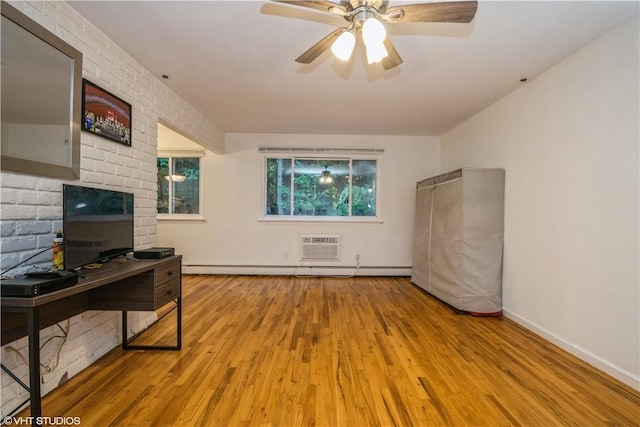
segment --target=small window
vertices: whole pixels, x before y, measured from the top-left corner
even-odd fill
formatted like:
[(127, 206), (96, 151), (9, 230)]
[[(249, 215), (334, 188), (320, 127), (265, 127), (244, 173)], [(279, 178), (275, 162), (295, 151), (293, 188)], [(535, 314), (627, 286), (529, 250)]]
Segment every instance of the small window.
[(189, 215), (198, 215), (201, 213), (200, 200), (200, 157), (177, 157), (165, 156), (157, 158), (157, 185), (158, 189), (157, 208), (158, 214), (180, 215), (184, 214)]
[(377, 160), (373, 159), (339, 158), (275, 158), (267, 157), (266, 162), (266, 204), (264, 213), (266, 217), (377, 217)]

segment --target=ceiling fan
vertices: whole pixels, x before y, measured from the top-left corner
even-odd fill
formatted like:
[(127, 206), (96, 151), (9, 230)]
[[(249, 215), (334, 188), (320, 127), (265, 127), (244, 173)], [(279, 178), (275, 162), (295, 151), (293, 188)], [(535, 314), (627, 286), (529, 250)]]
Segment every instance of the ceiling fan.
[(399, 65), (403, 62), (400, 56), (387, 36), (383, 21), (390, 23), (415, 22), (468, 23), (472, 21), (477, 9), (477, 1), (461, 1), (413, 4), (388, 7), (388, 0), (340, 0), (339, 4), (327, 0), (272, 0), (276, 2), (315, 9), (342, 17), (348, 22), (348, 26), (338, 28), (322, 39), (295, 60), (299, 63), (308, 64), (312, 62), (330, 47), (336, 57), (346, 62), (351, 58), (356, 42), (356, 35), (360, 33), (365, 44), (367, 59), (369, 64), (380, 62), (386, 71)]

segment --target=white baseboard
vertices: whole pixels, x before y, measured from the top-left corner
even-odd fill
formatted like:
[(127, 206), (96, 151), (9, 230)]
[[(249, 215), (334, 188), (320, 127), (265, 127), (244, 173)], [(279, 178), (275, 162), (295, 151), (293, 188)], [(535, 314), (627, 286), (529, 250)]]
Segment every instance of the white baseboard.
[(334, 276), (338, 277), (342, 276), (346, 277), (357, 276), (411, 276), (411, 267), (370, 267), (340, 266), (265, 266), (243, 265), (183, 265), (182, 270), (183, 274), (202, 274), (225, 275), (285, 275), (308, 276)]
[(527, 320), (508, 310), (503, 308), (503, 312), (504, 316), (509, 318), (524, 327), (530, 330), (543, 338), (598, 369), (613, 377), (640, 392), (640, 377), (629, 372), (597, 356), (585, 349), (569, 342), (534, 323)]

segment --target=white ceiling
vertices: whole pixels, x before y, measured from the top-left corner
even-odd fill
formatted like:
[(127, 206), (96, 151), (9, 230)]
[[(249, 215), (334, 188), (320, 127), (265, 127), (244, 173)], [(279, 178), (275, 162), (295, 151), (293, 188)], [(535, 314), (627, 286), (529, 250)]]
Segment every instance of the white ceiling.
[[(334, 29), (345, 24), (343, 18), (308, 9), (279, 3), (260, 1), (73, 1), (69, 4), (157, 76), (167, 74), (166, 84), (226, 132), (409, 135), (440, 135), (519, 87), (521, 78), (532, 79), (625, 20), (638, 15), (638, 1), (480, 1), (475, 19), (469, 24), (414, 23), (387, 24), (388, 34), (405, 63), (387, 72), (379, 65), (367, 65), (360, 45), (350, 63), (342, 63), (327, 52), (310, 65), (300, 65), (293, 60)], [(390, 0), (390, 6), (421, 1), (404, 2)]]

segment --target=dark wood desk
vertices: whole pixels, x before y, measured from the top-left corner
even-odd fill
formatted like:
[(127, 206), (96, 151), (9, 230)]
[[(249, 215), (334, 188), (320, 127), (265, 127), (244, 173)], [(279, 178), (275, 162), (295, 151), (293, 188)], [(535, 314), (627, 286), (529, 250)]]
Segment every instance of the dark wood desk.
[[(177, 255), (158, 260), (137, 260), (115, 259), (103, 265), (101, 269), (84, 271), (77, 284), (70, 287), (36, 297), (27, 298), (5, 297), (1, 298), (2, 330), (1, 343), (4, 345), (25, 336), (29, 337), (29, 384), (31, 416), (41, 417), (40, 360), (40, 330), (88, 310), (122, 311), (122, 349), (133, 349), (181, 350), (181, 256)], [(173, 301), (177, 307), (177, 333), (175, 346), (141, 346), (132, 344), (127, 332), (127, 311), (153, 311)]]

